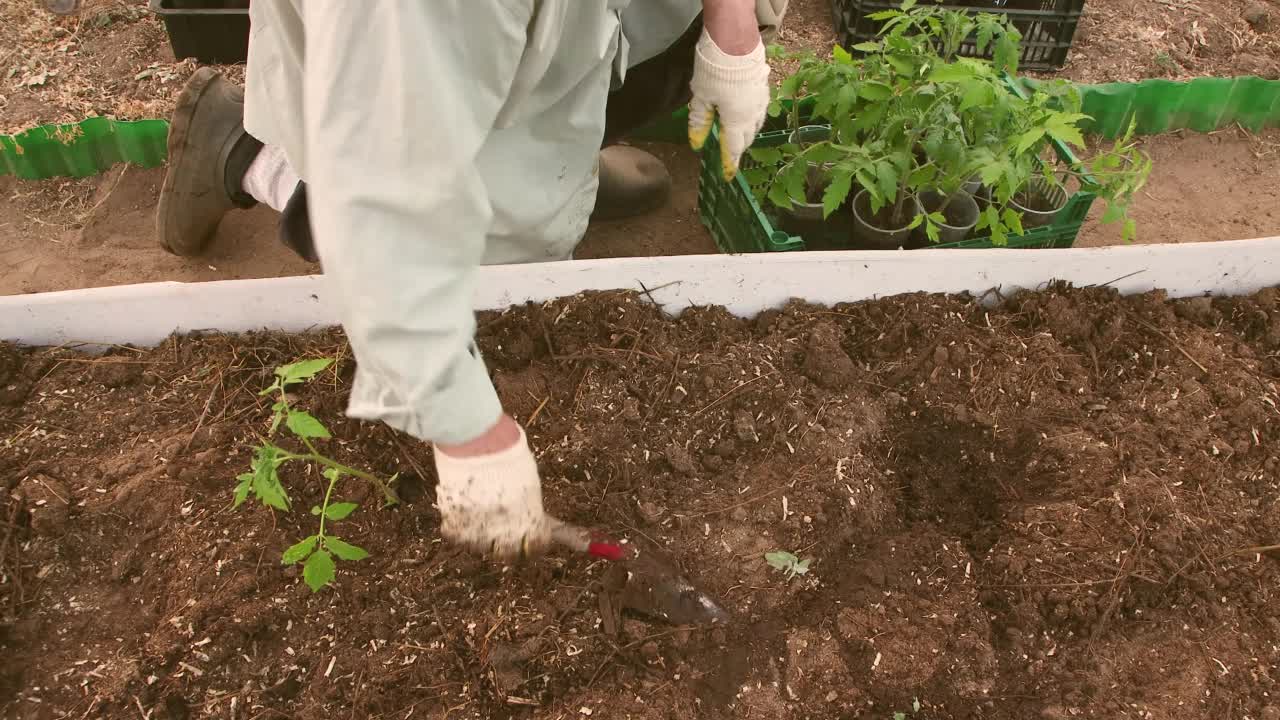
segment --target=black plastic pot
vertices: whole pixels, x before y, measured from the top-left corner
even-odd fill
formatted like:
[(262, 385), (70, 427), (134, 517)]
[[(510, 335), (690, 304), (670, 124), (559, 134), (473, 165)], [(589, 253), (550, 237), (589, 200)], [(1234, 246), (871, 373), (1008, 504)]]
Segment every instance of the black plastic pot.
[(249, 0), (150, 0), (149, 8), (163, 20), (176, 59), (193, 58), (205, 64), (229, 64), (242, 63), (247, 60), (250, 27)]
[(1047, 226), (1053, 223), (1059, 213), (1066, 205), (1069, 198), (1067, 191), (1059, 185), (1047, 182), (1044, 178), (1035, 178), (1022, 191), (1014, 195), (1010, 204), (1014, 209), (1022, 213), (1022, 224), (1025, 229)]
[(853, 227), (851, 233), (854, 248), (859, 249), (876, 249), (889, 250), (903, 248), (910, 238), (911, 231), (908, 227), (910, 223), (910, 218), (899, 228), (884, 228), (875, 224), (870, 208), (870, 195), (864, 188), (855, 197), (853, 203)]

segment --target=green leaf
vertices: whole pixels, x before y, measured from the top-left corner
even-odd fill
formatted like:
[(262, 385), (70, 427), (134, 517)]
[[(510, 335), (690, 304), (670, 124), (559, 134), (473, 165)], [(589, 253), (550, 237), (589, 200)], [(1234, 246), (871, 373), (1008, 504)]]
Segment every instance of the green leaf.
[(1015, 151), (1019, 154), (1026, 152), (1030, 147), (1042, 139), (1045, 133), (1044, 128), (1036, 128), (1023, 133), (1018, 139)]
[(320, 516), (323, 511), (321, 507), (317, 505), (311, 507), (310, 513), (314, 516)]
[(278, 449), (271, 445), (265, 445), (257, 448), (251, 467), (253, 472), (252, 487), (255, 496), (263, 503), (268, 506), (287, 511), (289, 507), (288, 497), (278, 478), (276, 462)]
[(891, 87), (883, 83), (877, 82), (867, 82), (860, 85), (857, 90), (859, 95), (866, 100), (873, 102), (881, 102), (887, 100), (892, 96), (893, 92)]
[(932, 220), (928, 220), (925, 225), (926, 236), (930, 242), (937, 243), (939, 240), (939, 231), (937, 225)]
[(254, 475), (250, 472), (237, 476), (238, 483), (234, 492), (234, 496), (233, 507), (239, 507), (246, 499), (252, 488), (252, 483)]
[(932, 165), (928, 165), (914, 169), (909, 176), (908, 183), (909, 186), (918, 188), (926, 186), (931, 183), (938, 172), (937, 166)]
[(341, 473), (336, 468), (330, 467), (326, 467), (322, 472), (323, 477), (335, 483)]
[(989, 205), (986, 210), (986, 214), (991, 231), (991, 238), (994, 245), (999, 246), (1007, 245), (1007, 239), (1006, 232), (999, 221), (999, 213), (994, 205)]
[(346, 502), (330, 504), (325, 511), (325, 516), (327, 520), (341, 520), (349, 516), (352, 512), (358, 508), (357, 503)]
[(758, 188), (767, 184), (772, 175), (773, 169), (766, 167), (750, 167), (742, 170), (742, 175), (750, 187), (754, 188)]
[(275, 372), (285, 385), (296, 383), (309, 379), (330, 366), (334, 360), (330, 358), (320, 358), (300, 361), (277, 368)]
[(885, 59), (892, 68), (901, 75), (908, 76), (912, 76), (915, 70), (914, 65), (904, 58), (896, 55), (888, 55)]
[(823, 194), (823, 206), (824, 218), (828, 217), (842, 205), (848, 196), (852, 183), (852, 172), (847, 171), (836, 171), (833, 175)]
[(843, 152), (829, 143), (824, 143), (813, 145), (803, 154), (804, 159), (809, 162), (821, 164), (832, 163), (841, 160), (844, 156)]
[(775, 180), (770, 186), (767, 195), (768, 200), (775, 206), (783, 209), (787, 209), (791, 208), (793, 204), (787, 193), (785, 184)]
[(1123, 217), (1124, 213), (1122, 208), (1114, 204), (1109, 204), (1101, 219), (1101, 223), (1108, 224), (1113, 223), (1119, 220)]
[(920, 712), (922, 706), (918, 698), (914, 698), (912, 706), (913, 712), (918, 713)]
[(886, 10), (867, 15), (868, 19), (878, 22), (895, 18), (901, 16), (901, 12), (894, 10)]
[(1008, 227), (1016, 236), (1022, 236), (1026, 234), (1022, 223), (1022, 214), (1010, 208), (1006, 208), (1002, 214), (1004, 225)]
[(310, 555), (305, 564), (303, 572), (305, 582), (313, 592), (317, 592), (335, 578), (335, 563), (330, 553), (324, 550), (320, 550)]
[(940, 212), (933, 212), (928, 214), (928, 219), (932, 222), (941, 225), (946, 225), (946, 218), (944, 214)]
[(851, 64), (853, 61), (852, 55), (841, 46), (837, 45), (832, 48), (833, 58), (835, 62), (843, 64)]
[(839, 120), (847, 117), (851, 111), (858, 98), (859, 94), (858, 86), (854, 84), (844, 84), (837, 92), (836, 97), (835, 114), (835, 119)]
[(795, 98), (798, 91), (804, 78), (799, 74), (794, 74), (784, 79), (778, 91), (779, 97), (786, 98)]
[(965, 65), (954, 63), (941, 65), (936, 67), (929, 73), (928, 80), (932, 82), (954, 83), (972, 79), (974, 76), (973, 70)]
[(784, 170), (782, 181), (788, 198), (794, 202), (802, 202), (806, 200), (806, 194), (805, 189), (807, 177), (807, 164), (799, 162), (794, 162)]
[(1127, 243), (1132, 241), (1136, 236), (1136, 223), (1132, 218), (1127, 218), (1124, 223), (1122, 234), (1122, 241)]
[(797, 556), (789, 552), (780, 551), (765, 554), (766, 561), (771, 567), (781, 570), (786, 570), (792, 567), (798, 560)]
[(350, 561), (356, 561), (364, 559), (368, 557), (368, 553), (363, 549), (357, 546), (349, 544), (334, 536), (326, 536), (324, 540), (325, 547), (332, 551), (334, 555), (343, 560)]
[(877, 185), (882, 195), (887, 199), (892, 199), (896, 198), (898, 191), (899, 176), (892, 163), (886, 160), (883, 160), (875, 165)]
[(1083, 147), (1085, 142), (1080, 129), (1078, 125), (1079, 121), (1088, 117), (1082, 114), (1072, 114), (1060, 113), (1050, 117), (1046, 124), (1048, 134), (1055, 139), (1076, 147)]
[(289, 429), (300, 438), (330, 438), (331, 436), (329, 432), (317, 418), (302, 410), (291, 410), (288, 414), (286, 422)]
[(258, 392), (258, 396), (265, 396), (269, 395), (278, 390), (282, 389), (281, 385), (278, 379), (269, 386)]
[(977, 107), (984, 107), (990, 104), (994, 96), (994, 92), (990, 86), (984, 82), (974, 82), (967, 85), (965, 91), (959, 110), (961, 112)]
[(762, 165), (769, 166), (777, 165), (782, 159), (782, 153), (777, 147), (765, 147), (757, 148), (753, 147), (748, 150), (749, 155), (753, 160)]
[(976, 48), (981, 55), (985, 53), (994, 35), (995, 27), (990, 23), (980, 23), (977, 33), (976, 42)]
[(913, 218), (911, 222), (906, 229), (913, 230), (920, 226), (924, 222), (925, 216), (920, 214), (916, 214)]
[(311, 555), (315, 548), (319, 539), (318, 536), (310, 536), (288, 548), (284, 552), (282, 556), (282, 564), (289, 565), (293, 565), (301, 561)]
[(852, 50), (865, 53), (870, 53), (878, 51), (881, 46), (879, 42), (864, 42), (852, 46)]
[(904, 0), (900, 8), (902, 12), (906, 12), (912, 9), (916, 4), (918, 0)]

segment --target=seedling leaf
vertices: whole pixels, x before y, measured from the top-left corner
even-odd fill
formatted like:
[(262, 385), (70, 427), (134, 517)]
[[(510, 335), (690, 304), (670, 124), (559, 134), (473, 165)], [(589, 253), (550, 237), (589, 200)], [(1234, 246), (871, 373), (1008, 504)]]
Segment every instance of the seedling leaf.
[(340, 503), (335, 503), (328, 506), (325, 512), (326, 519), (335, 521), (344, 519), (357, 509), (358, 504), (350, 502), (344, 502)]
[(254, 476), (252, 473), (245, 473), (237, 476), (238, 484), (235, 489), (233, 507), (237, 507), (244, 502), (252, 488), (252, 484)]
[(257, 449), (251, 468), (253, 470), (252, 487), (255, 496), (266, 505), (287, 511), (289, 507), (288, 497), (280, 483), (275, 462), (278, 450), (275, 446), (265, 445)]
[(324, 550), (319, 550), (310, 555), (305, 564), (303, 572), (305, 582), (313, 592), (317, 592), (335, 578), (335, 563), (330, 553)]
[(770, 166), (778, 164), (781, 160), (782, 154), (779, 148), (773, 147), (762, 147), (760, 148), (750, 148), (748, 151), (751, 158), (762, 165)]
[(307, 412), (299, 410), (290, 410), (286, 422), (289, 429), (300, 438), (317, 438), (326, 439), (331, 437), (330, 433), (319, 420)]
[(333, 361), (330, 357), (305, 360), (279, 367), (275, 370), (275, 374), (280, 377), (284, 385), (297, 383), (311, 378), (331, 365)]
[(1002, 214), (1005, 225), (1013, 232), (1015, 236), (1022, 236), (1026, 234), (1021, 220), (1021, 214), (1011, 208), (1005, 208)]
[(793, 554), (785, 551), (778, 551), (765, 554), (765, 558), (768, 564), (772, 567), (779, 570), (786, 570), (793, 566), (799, 559)]
[(348, 561), (356, 561), (364, 559), (368, 557), (368, 553), (363, 549), (357, 546), (347, 543), (336, 537), (332, 536), (325, 536), (325, 547), (339, 558)]
[(1062, 142), (1079, 147), (1085, 144), (1084, 139), (1078, 126), (1078, 122), (1090, 117), (1086, 115), (1077, 113), (1061, 113), (1053, 115), (1046, 123), (1046, 127), (1050, 136)]
[(1017, 142), (1016, 149), (1019, 154), (1026, 152), (1030, 147), (1043, 138), (1045, 131), (1043, 128), (1035, 128), (1024, 133), (1020, 136)]
[(293, 565), (303, 560), (312, 554), (317, 544), (318, 540), (318, 536), (310, 536), (288, 548), (284, 552), (282, 556), (282, 564), (289, 565)]
[(824, 218), (829, 216), (838, 209), (848, 196), (852, 182), (852, 173), (847, 171), (839, 171), (834, 174), (823, 195), (823, 206)]

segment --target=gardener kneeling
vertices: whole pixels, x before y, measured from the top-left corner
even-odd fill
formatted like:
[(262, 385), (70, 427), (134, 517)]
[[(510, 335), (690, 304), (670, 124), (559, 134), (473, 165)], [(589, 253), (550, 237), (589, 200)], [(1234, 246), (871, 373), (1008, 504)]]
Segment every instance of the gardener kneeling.
[(471, 303), (478, 264), (568, 259), (590, 219), (620, 218), (648, 212), (666, 200), (671, 178), (656, 157), (615, 143), (629, 132), (689, 102), (689, 140), (699, 148), (719, 115), (725, 176), (730, 178), (764, 120), (770, 93), (762, 33), (777, 30), (787, 0), (613, 0), (607, 3), (566, 0), (383, 2), (256, 0), (252, 5), (247, 94), (207, 68), (198, 71), (183, 90), (169, 130), (169, 165), (157, 211), (160, 242), (172, 252), (193, 257), (205, 248), (225, 212), (263, 202), (281, 213), (281, 237), (302, 257), (323, 263), (358, 365), (347, 412), (352, 417), (380, 421), (434, 444), (443, 535), (450, 540), (504, 557), (538, 553), (550, 540), (538, 471), (522, 428), (503, 411), (473, 339), (475, 324)]

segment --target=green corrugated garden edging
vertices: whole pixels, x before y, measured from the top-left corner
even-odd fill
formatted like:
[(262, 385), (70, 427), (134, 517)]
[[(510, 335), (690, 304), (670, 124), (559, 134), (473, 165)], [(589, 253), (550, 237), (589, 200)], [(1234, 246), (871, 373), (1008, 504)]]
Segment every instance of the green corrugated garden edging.
[(1199, 78), (1185, 82), (1154, 79), (1135, 83), (1115, 83), (1081, 86), (1084, 113), (1095, 118), (1085, 131), (1109, 138), (1120, 137), (1127, 129), (1130, 117), (1136, 114), (1138, 135), (1153, 135), (1175, 130), (1186, 129), (1201, 132), (1209, 132), (1236, 124), (1254, 132), (1280, 126), (1280, 82), (1251, 76), (1231, 78)]
[[(1185, 82), (1159, 80), (1081, 86), (1085, 112), (1096, 119), (1088, 130), (1112, 139), (1123, 133), (1132, 115), (1137, 114), (1137, 134), (1148, 135), (1182, 129), (1208, 132), (1237, 123), (1253, 132), (1280, 125), (1280, 81), (1249, 76), (1233, 78), (1201, 78)], [(127, 162), (149, 168), (164, 164), (168, 123), (163, 120), (119, 121), (104, 118), (91, 118), (75, 124), (41, 126), (13, 136), (0, 135), (0, 175), (12, 175), (25, 179), (91, 176), (105, 171), (116, 163)], [(686, 143), (687, 112), (683, 109), (635, 133), (635, 139)], [(1027, 85), (1035, 85), (1035, 80), (1023, 80)]]
[(102, 173), (116, 163), (127, 162), (146, 167), (160, 166), (165, 162), (168, 124), (165, 120), (119, 121), (99, 117), (72, 124), (55, 124), (36, 127), (19, 134), (0, 136), (0, 175), (12, 175), (25, 179), (41, 179), (53, 177), (85, 177)]

